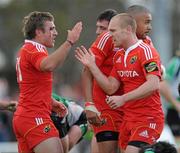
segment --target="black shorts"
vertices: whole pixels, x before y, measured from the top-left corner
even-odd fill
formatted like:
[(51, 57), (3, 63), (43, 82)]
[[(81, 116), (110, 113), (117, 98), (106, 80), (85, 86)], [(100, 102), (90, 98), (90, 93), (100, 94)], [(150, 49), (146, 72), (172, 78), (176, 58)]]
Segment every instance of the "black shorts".
[(167, 112), (167, 116), (166, 117), (167, 123), (171, 129), (175, 137), (176, 136), (180, 136), (180, 116), (178, 112), (173, 108), (169, 108)]
[(58, 117), (55, 112), (52, 112), (50, 117), (51, 117), (52, 120), (59, 133), (59, 137), (62, 138), (66, 136), (68, 132), (68, 128), (67, 130), (68, 124), (66, 119), (62, 124), (62, 122), (63, 118)]
[(78, 125), (79, 126), (83, 124), (87, 124), (87, 120), (85, 112), (83, 111), (80, 116), (78, 120), (74, 123), (74, 125)]
[(104, 132), (100, 132), (96, 134), (96, 136), (97, 142), (110, 141), (118, 141), (119, 133), (120, 132), (108, 131), (102, 131)]

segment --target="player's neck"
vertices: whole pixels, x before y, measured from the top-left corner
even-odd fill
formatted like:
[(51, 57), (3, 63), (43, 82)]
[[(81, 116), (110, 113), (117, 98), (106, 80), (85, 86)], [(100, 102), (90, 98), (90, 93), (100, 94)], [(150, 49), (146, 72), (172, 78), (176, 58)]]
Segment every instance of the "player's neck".
[(128, 40), (124, 45), (124, 49), (127, 50), (128, 48), (132, 46), (138, 42), (138, 40), (136, 36), (134, 36), (128, 39)]

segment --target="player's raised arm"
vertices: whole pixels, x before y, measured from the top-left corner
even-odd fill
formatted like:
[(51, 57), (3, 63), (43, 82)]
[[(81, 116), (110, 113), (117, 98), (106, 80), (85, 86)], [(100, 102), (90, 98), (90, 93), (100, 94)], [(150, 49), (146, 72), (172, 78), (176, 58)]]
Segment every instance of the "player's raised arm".
[(112, 77), (108, 77), (103, 74), (97, 66), (95, 62), (94, 54), (89, 50), (88, 52), (87, 49), (83, 46), (80, 47), (77, 47), (76, 51), (76, 55), (75, 56), (84, 66), (88, 67), (91, 72), (93, 75), (93, 76), (101, 87), (106, 93), (111, 95), (112, 94), (119, 88), (120, 84), (121, 83)]

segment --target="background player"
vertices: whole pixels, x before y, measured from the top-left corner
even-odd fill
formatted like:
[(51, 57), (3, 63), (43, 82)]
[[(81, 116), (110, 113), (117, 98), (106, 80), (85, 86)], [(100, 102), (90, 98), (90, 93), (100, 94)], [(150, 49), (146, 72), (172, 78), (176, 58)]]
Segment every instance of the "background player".
[(86, 133), (88, 129), (87, 121), (85, 113), (83, 108), (82, 107), (72, 100), (62, 97), (54, 93), (51, 96), (59, 102), (64, 104), (67, 109), (67, 113), (65, 116), (61, 117), (58, 116), (56, 112), (52, 112), (51, 114), (51, 118), (57, 129), (58, 129), (62, 144), (64, 149), (64, 153), (66, 153), (72, 149), (83, 137)]

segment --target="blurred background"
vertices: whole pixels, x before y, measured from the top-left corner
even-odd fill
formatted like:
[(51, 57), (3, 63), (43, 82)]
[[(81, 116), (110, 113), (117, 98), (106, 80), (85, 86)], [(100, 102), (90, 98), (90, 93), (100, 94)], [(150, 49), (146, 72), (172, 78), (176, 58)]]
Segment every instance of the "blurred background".
[[(95, 38), (96, 18), (99, 13), (107, 8), (111, 8), (116, 10), (120, 13), (127, 9), (130, 5), (139, 4), (146, 6), (152, 12), (153, 20), (152, 25), (153, 29), (150, 35), (154, 44), (154, 45), (161, 55), (162, 63), (166, 66), (168, 62), (176, 53), (176, 52), (180, 47), (180, 0), (0, 0), (0, 99), (11, 99), (18, 100), (18, 90), (15, 71), (15, 64), (16, 54), (19, 48), (22, 44), (24, 40), (23, 35), (21, 31), (22, 27), (22, 18), (32, 11), (49, 11), (55, 16), (55, 23), (59, 34), (56, 40), (56, 49), (66, 38), (68, 28), (69, 29), (78, 21), (83, 21), (83, 31), (79, 42), (75, 46), (83, 44), (87, 47), (89, 47)], [(63, 67), (57, 69), (54, 73), (54, 91), (59, 94), (66, 96), (80, 102), (83, 101), (81, 86), (81, 75), (82, 65), (74, 58), (74, 49), (72, 49)], [(13, 114), (5, 111), (0, 111), (0, 142), (15, 141), (15, 139), (12, 130), (11, 122)], [(53, 48), (49, 51), (52, 52)]]

